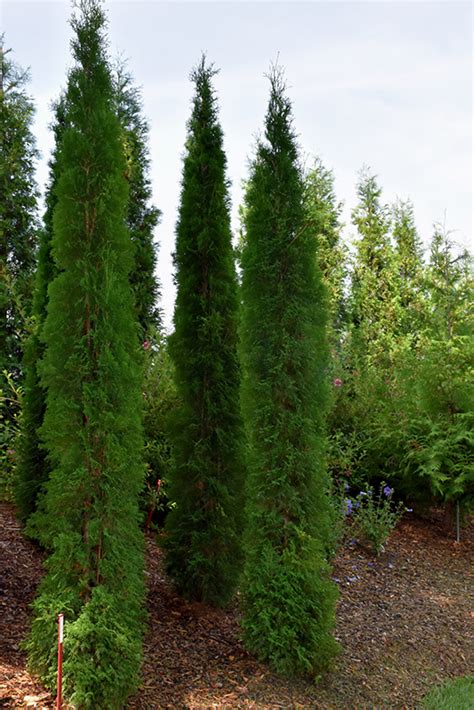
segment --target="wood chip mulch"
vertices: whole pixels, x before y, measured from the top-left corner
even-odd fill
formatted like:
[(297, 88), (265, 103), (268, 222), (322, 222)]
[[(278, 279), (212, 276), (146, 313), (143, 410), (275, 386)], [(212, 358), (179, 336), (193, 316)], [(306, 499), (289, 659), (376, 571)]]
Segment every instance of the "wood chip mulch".
[[(311, 708), (317, 710), (419, 709), (420, 700), (431, 686), (451, 677), (474, 672), (474, 613), (472, 606), (474, 547), (474, 521), (463, 530), (461, 543), (457, 544), (439, 519), (425, 520), (407, 516), (392, 535), (384, 553), (378, 559), (356, 541), (348, 541), (334, 562), (333, 576), (340, 589), (336, 635), (343, 649), (332, 672), (315, 684), (305, 680), (283, 680), (246, 653), (239, 639), (238, 611), (215, 610), (177, 598), (163, 572), (162, 555), (154, 535), (147, 537), (148, 629), (144, 645), (144, 659), (141, 688), (127, 706), (128, 710), (168, 709), (191, 710), (254, 708), (269, 710)], [(26, 670), (26, 657), (20, 645), (27, 628), (29, 607), (42, 572), (42, 553), (30, 542), (23, 538), (12, 507), (0, 503), (0, 708), (33, 708), (49, 710), (55, 706), (52, 698)]]

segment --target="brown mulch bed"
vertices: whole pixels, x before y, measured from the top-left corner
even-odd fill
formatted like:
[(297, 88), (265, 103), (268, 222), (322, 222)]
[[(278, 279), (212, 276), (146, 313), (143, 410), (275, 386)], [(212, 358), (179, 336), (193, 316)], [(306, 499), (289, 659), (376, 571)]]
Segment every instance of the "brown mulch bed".
[[(336, 634), (343, 648), (334, 671), (315, 684), (301, 680), (284, 681), (248, 655), (240, 642), (237, 611), (217, 611), (200, 604), (185, 602), (175, 595), (162, 571), (162, 555), (153, 536), (148, 537), (148, 588), (149, 626), (145, 641), (142, 686), (126, 707), (138, 710), (159, 708), (205, 710), (212, 708), (319, 709), (417, 708), (428, 688), (449, 677), (472, 673), (474, 658), (469, 639), (472, 635), (474, 613), (470, 605), (474, 551), (474, 525), (472, 521), (464, 531), (461, 543), (456, 545), (452, 533), (447, 534), (441, 521), (406, 517), (391, 537), (385, 552), (377, 559), (357, 543), (348, 542), (335, 561), (334, 576), (340, 589)], [(34, 545), (24, 539), (11, 507), (2, 503), (0, 513), (0, 708), (54, 708), (51, 696), (25, 671), (25, 655), (20, 645), (28, 623), (28, 607), (41, 574), (42, 555)]]

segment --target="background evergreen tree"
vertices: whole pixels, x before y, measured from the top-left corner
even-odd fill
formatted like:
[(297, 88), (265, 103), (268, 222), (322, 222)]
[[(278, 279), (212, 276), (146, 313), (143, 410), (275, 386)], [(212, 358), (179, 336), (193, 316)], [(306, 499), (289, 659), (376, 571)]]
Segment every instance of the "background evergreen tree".
[(414, 343), (424, 322), (424, 291), (423, 286), (424, 270), (422, 245), (415, 226), (413, 204), (409, 201), (398, 200), (393, 207), (392, 231), (394, 242), (394, 295), (391, 297), (396, 299), (397, 312), (395, 329), (398, 337), (409, 336)]
[(40, 432), (46, 407), (46, 392), (41, 382), (37, 366), (45, 353), (45, 346), (42, 340), (42, 333), (47, 311), (49, 285), (57, 274), (57, 269), (52, 255), (53, 221), (54, 208), (57, 202), (56, 189), (58, 181), (58, 162), (61, 139), (66, 125), (66, 98), (64, 94), (55, 105), (55, 120), (52, 128), (55, 140), (55, 145), (49, 165), (49, 182), (45, 197), (46, 210), (43, 219), (43, 226), (39, 233), (39, 248), (33, 300), (33, 322), (32, 331), (25, 345), (25, 354), (23, 362), (25, 370), (25, 382), (22, 406), (22, 430), (20, 454), (15, 477), (15, 499), (20, 516), (25, 522), (36, 508), (38, 497), (49, 475), (49, 469), (44, 448), (41, 441)]
[(34, 619), (28, 644), (30, 665), (50, 688), (55, 685), (56, 613), (64, 610), (66, 617), (63, 672), (67, 700), (79, 708), (121, 708), (137, 681), (141, 652), (143, 589), (143, 550), (138, 524), (138, 495), (142, 485), (140, 402), (141, 366), (129, 273), (133, 265), (133, 250), (125, 221), (128, 197), (121, 129), (115, 113), (114, 95), (105, 49), (103, 13), (95, 0), (82, 0), (79, 15), (72, 18), (75, 65), (69, 76), (67, 95), (68, 123), (61, 140), (52, 247), (58, 273), (49, 287), (49, 304), (42, 335), (47, 348), (40, 369), (43, 387), (47, 388), (47, 404), (42, 433), (53, 466), (42, 507), (31, 519), (42, 543), (51, 550), (34, 609)]
[(474, 292), (473, 263), (469, 252), (457, 249), (450, 236), (443, 228), (437, 227), (431, 244), (430, 259), (426, 275), (428, 317), (415, 353), (399, 362), (399, 369), (404, 393), (405, 417), (399, 422), (397, 430), (401, 441), (406, 443), (401, 469), (412, 493), (426, 499), (432, 497), (445, 502), (461, 501), (472, 506), (474, 490), (474, 465), (472, 453), (474, 444), (474, 345), (472, 337), (474, 322), (472, 305)]
[(302, 178), (292, 123), (291, 108), (280, 71), (274, 70), (270, 76), (271, 92), (265, 127), (265, 141), (259, 141), (249, 180), (244, 211), (246, 239), (242, 254), (242, 354), (244, 366), (243, 404), (249, 447), (247, 500), (248, 524), (243, 585), (244, 632), (247, 648), (282, 673), (314, 673), (327, 666), (337, 648), (332, 635), (336, 590), (330, 578), (326, 559), (329, 536), (328, 478), (324, 458), (325, 440), (324, 417), (327, 406), (327, 350), (325, 334), (327, 307), (320, 271), (317, 267), (315, 253), (317, 241), (305, 221)]
[(384, 324), (391, 319), (391, 275), (392, 249), (390, 241), (390, 215), (388, 206), (381, 203), (381, 190), (374, 175), (367, 169), (362, 169), (357, 187), (359, 202), (352, 214), (353, 223), (357, 228), (358, 233), (351, 288), (351, 344), (355, 370), (362, 377), (368, 363), (383, 362), (386, 354), (384, 335), (387, 331)]
[(32, 277), (35, 268), (37, 227), (37, 192), (34, 176), (35, 161), (38, 155), (31, 129), (34, 111), (32, 102), (25, 89), (29, 74), (21, 70), (10, 58), (10, 50), (5, 48), (4, 36), (0, 34), (0, 495), (11, 497), (19, 443), (22, 383), (22, 362), (24, 343), (30, 325)]
[(127, 161), (126, 175), (129, 185), (129, 198), (127, 214), (127, 223), (134, 248), (134, 265), (129, 276), (133, 287), (138, 320), (141, 327), (140, 336), (142, 341), (148, 340), (156, 329), (161, 327), (161, 318), (158, 302), (160, 294), (159, 284), (155, 272), (157, 257), (154, 241), (154, 230), (160, 218), (160, 211), (150, 203), (152, 195), (150, 175), (150, 161), (148, 145), (148, 125), (142, 114), (142, 101), (139, 89), (133, 85), (133, 80), (123, 63), (119, 63), (114, 72), (114, 89), (116, 97), (117, 113), (123, 132), (123, 143)]
[(17, 381), (20, 377), (23, 343), (27, 330), (27, 320), (31, 312), (32, 283), (36, 260), (37, 216), (37, 190), (34, 178), (35, 162), (38, 156), (31, 130), (34, 111), (32, 102), (25, 89), (29, 74), (21, 70), (9, 57), (10, 50), (5, 49), (4, 36), (0, 35), (0, 344), (0, 387), (4, 384), (3, 370), (7, 370)]
[[(379, 468), (381, 464), (378, 447), (372, 448), (374, 431), (382, 415), (385, 399), (388, 395), (388, 386), (392, 364), (393, 334), (398, 312), (394, 292), (396, 280), (393, 250), (390, 239), (390, 209), (382, 200), (382, 191), (375, 176), (365, 167), (360, 173), (357, 189), (359, 201), (352, 213), (353, 224), (357, 227), (358, 236), (355, 245), (348, 301), (348, 328), (343, 343), (341, 360), (343, 368), (339, 377), (343, 384), (337, 392), (335, 410), (332, 417), (333, 427), (340, 430), (331, 452), (331, 458), (340, 460), (343, 468), (355, 476), (354, 484), (363, 482), (380, 473)], [(348, 466), (348, 458), (354, 459)]]
[(342, 224), (341, 219), (342, 203), (338, 202), (335, 193), (333, 172), (325, 167), (320, 159), (316, 158), (311, 169), (304, 174), (304, 201), (306, 217), (309, 228), (315, 232), (317, 243), (317, 258), (328, 297), (329, 316), (328, 325), (329, 330), (328, 335), (329, 342), (332, 350), (338, 346), (344, 324), (345, 313), (344, 294), (344, 284), (347, 268), (341, 237)]
[(240, 544), (243, 498), (242, 436), (239, 403), (239, 369), (237, 353), (237, 285), (231, 237), (228, 188), (222, 130), (219, 124), (217, 101), (211, 81), (216, 70), (206, 65), (204, 56), (191, 76), (196, 87), (185, 152), (175, 256), (177, 295), (174, 317), (175, 330), (170, 339), (170, 352), (174, 364), (179, 406), (170, 428), (174, 454), (174, 469), (171, 479), (170, 496), (177, 504), (167, 519), (167, 568), (179, 591), (187, 597), (218, 605), (226, 604), (235, 588), (240, 567)]

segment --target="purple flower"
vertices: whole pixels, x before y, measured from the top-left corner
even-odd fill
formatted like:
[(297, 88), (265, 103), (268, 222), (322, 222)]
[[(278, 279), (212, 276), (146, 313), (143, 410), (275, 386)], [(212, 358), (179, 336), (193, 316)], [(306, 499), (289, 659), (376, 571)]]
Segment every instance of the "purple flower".
[(413, 512), (413, 508), (406, 508), (406, 512)]
[(393, 494), (394, 490), (394, 489), (387, 485), (383, 488), (383, 493), (387, 498), (391, 496)]
[(333, 380), (333, 386), (340, 388), (343, 384), (342, 380), (340, 378), (336, 378), (334, 379)]
[(350, 498), (346, 498), (345, 501), (346, 507), (345, 511), (345, 515), (350, 515), (352, 512), (353, 508), (353, 504), (351, 499)]
[(358, 502), (357, 499), (354, 503), (354, 508), (356, 509), (360, 508), (361, 504), (359, 500)]
[(350, 490), (350, 485), (346, 482), (344, 485), (344, 489), (346, 492)]

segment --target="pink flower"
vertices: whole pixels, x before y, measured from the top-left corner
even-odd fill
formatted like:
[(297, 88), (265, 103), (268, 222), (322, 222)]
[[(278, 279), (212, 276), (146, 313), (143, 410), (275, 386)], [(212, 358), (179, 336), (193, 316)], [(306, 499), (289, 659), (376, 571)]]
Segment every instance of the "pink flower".
[(336, 379), (333, 379), (333, 385), (336, 387), (341, 387), (343, 384), (342, 380), (338, 378), (334, 378)]
[(151, 344), (150, 341), (146, 340), (142, 343), (142, 346), (144, 350), (148, 350), (149, 349)]

